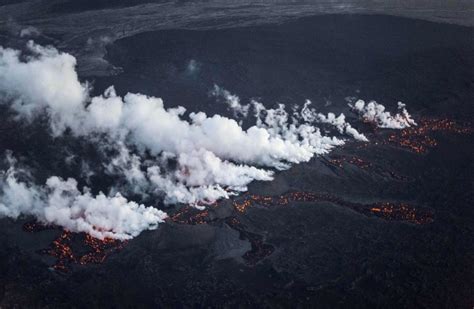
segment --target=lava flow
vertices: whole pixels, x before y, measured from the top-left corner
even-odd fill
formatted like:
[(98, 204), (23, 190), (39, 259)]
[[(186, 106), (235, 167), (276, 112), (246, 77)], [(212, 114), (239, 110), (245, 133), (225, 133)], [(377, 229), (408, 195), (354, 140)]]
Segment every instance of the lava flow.
[(358, 157), (352, 156), (335, 156), (328, 159), (321, 157), (322, 162), (327, 166), (332, 167), (340, 168), (340, 169), (344, 168), (344, 165), (347, 164), (353, 165), (361, 169), (366, 170), (370, 168), (370, 172), (374, 175), (378, 175), (385, 178), (390, 178), (397, 181), (408, 182), (414, 179), (405, 175), (401, 175), (397, 172), (388, 169), (383, 166), (377, 164), (373, 164)]
[(450, 132), (458, 134), (467, 134), (472, 133), (472, 128), (469, 126), (464, 126), (448, 119), (421, 119), (418, 124), (418, 126), (406, 128), (402, 130), (392, 133), (388, 138), (388, 143), (402, 147), (419, 154), (425, 154), (430, 148), (434, 148), (438, 144), (437, 140), (430, 135), (431, 133), (441, 131), (446, 132)]
[(413, 208), (406, 204), (393, 205), (395, 204), (384, 202), (386, 203), (378, 203), (373, 205), (369, 210), (371, 213), (388, 220), (402, 220), (417, 224), (424, 224), (432, 222), (432, 216), (427, 216), (426, 213), (421, 215)]
[(249, 241), (251, 245), (251, 250), (247, 251), (242, 257), (248, 265), (254, 265), (264, 258), (272, 254), (274, 250), (273, 246), (264, 242), (263, 236), (258, 234), (247, 231), (246, 227), (235, 217), (231, 217), (226, 220), (226, 222), (230, 227), (239, 232), (241, 238)]
[(176, 214), (170, 216), (170, 220), (176, 223), (183, 224), (189, 224), (194, 225), (207, 223), (209, 220), (209, 214), (208, 210), (200, 210), (190, 206), (185, 206), (178, 210)]
[[(66, 230), (62, 230), (61, 234), (51, 243), (49, 248), (40, 251), (41, 253), (55, 257), (56, 261), (52, 267), (56, 270), (64, 272), (68, 271), (71, 265), (76, 264), (84, 265), (89, 264), (98, 264), (103, 263), (110, 254), (119, 250), (127, 243), (123, 241), (107, 238), (101, 240), (84, 233), (73, 233)], [(60, 229), (57, 227), (44, 225), (37, 222), (29, 222), (23, 225), (23, 229), (28, 232), (39, 232), (48, 229)]]
[(72, 233), (68, 231), (63, 231), (58, 238), (54, 240), (49, 249), (45, 249), (43, 253), (56, 257), (58, 259), (53, 266), (54, 269), (65, 272), (68, 270), (68, 266), (75, 264), (85, 265), (93, 263), (98, 264), (103, 263), (111, 253), (121, 249), (126, 242), (118, 240), (106, 238), (102, 240), (83, 233)]
[(234, 201), (234, 208), (241, 213), (245, 212), (247, 208), (258, 205), (267, 208), (273, 206), (283, 206), (287, 205), (291, 202), (330, 202), (341, 206), (350, 208), (362, 214), (369, 216), (374, 216), (391, 221), (404, 221), (415, 224), (426, 224), (433, 221), (433, 213), (427, 209), (421, 208), (415, 208), (407, 204), (401, 203), (391, 203), (387, 202), (368, 204), (350, 202), (328, 194), (324, 194), (308, 192), (291, 192), (286, 194), (274, 197), (270, 196), (252, 195), (244, 195), (240, 201)]
[(369, 168), (371, 165), (371, 163), (364, 160), (355, 156), (347, 157), (340, 156), (335, 158), (329, 159), (329, 163), (330, 163), (335, 166), (342, 168), (344, 163), (346, 163), (354, 165), (360, 168), (365, 169)]
[(76, 259), (73, 253), (71, 246), (69, 245), (71, 241), (71, 233), (67, 231), (63, 231), (58, 238), (56, 238), (50, 246), (50, 248), (43, 251), (45, 253), (57, 258), (56, 262), (53, 266), (54, 269), (65, 272), (67, 271), (67, 264), (76, 262)]

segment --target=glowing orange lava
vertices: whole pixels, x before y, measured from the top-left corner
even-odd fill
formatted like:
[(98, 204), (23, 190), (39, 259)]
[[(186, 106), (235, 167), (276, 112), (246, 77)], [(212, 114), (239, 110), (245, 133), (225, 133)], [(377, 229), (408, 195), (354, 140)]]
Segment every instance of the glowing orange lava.
[(201, 210), (194, 208), (196, 207), (189, 206), (185, 206), (178, 210), (176, 214), (172, 215), (170, 218), (170, 220), (176, 223), (183, 224), (193, 224), (191, 225), (202, 224), (207, 223), (209, 220), (208, 216), (209, 214), (208, 210)]
[[(67, 272), (72, 265), (77, 264), (84, 265), (93, 263), (98, 264), (103, 263), (110, 254), (123, 248), (127, 241), (123, 241), (107, 238), (102, 240), (95, 238), (88, 234), (82, 233), (74, 233), (66, 230), (62, 230), (59, 236), (50, 244), (49, 248), (41, 251), (41, 253), (56, 257), (56, 262), (52, 265), (53, 269), (63, 272)], [(45, 225), (37, 222), (28, 222), (24, 224), (23, 229), (28, 232), (39, 232), (48, 229), (59, 229), (58, 227)]]
[(334, 196), (326, 194), (307, 192), (291, 192), (286, 194), (274, 197), (270, 196), (250, 195), (246, 195), (239, 201), (234, 201), (234, 207), (238, 212), (243, 213), (250, 207), (259, 205), (264, 207), (279, 206), (283, 206), (287, 205), (291, 202), (330, 202), (341, 206), (350, 208), (358, 212), (369, 216), (373, 215), (389, 221), (404, 221), (416, 224), (426, 224), (433, 221), (433, 215), (430, 210), (422, 208), (416, 208), (404, 203), (395, 203), (383, 202), (371, 204), (366, 204), (349, 202)]
[(438, 145), (437, 141), (431, 134), (438, 131), (449, 132), (459, 134), (467, 134), (472, 133), (472, 128), (468, 125), (461, 125), (449, 119), (421, 119), (418, 124), (418, 126), (408, 128), (392, 133), (388, 138), (388, 143), (396, 145), (414, 152), (420, 154), (426, 153), (431, 148), (433, 148)]
[(371, 165), (371, 163), (364, 160), (358, 157), (354, 156), (350, 157), (340, 157), (329, 159), (329, 161), (331, 164), (336, 166), (342, 168), (344, 163), (346, 163), (354, 165), (360, 168), (365, 169), (369, 168)]

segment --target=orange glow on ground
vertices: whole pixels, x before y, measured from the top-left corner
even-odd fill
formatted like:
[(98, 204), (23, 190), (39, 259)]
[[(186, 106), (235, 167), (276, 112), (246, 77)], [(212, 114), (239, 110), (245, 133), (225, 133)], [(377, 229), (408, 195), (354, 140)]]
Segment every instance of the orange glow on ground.
[(383, 202), (371, 204), (366, 204), (350, 202), (328, 194), (324, 194), (308, 192), (291, 192), (286, 194), (274, 197), (269, 196), (251, 195), (247, 195), (240, 201), (235, 201), (233, 205), (236, 210), (240, 213), (244, 213), (248, 208), (258, 206), (264, 207), (281, 206), (285, 206), (292, 202), (330, 202), (341, 206), (350, 208), (357, 212), (361, 213), (368, 216), (375, 216), (390, 221), (404, 221), (415, 224), (426, 224), (433, 221), (433, 214), (430, 210), (422, 208), (416, 208), (404, 203), (397, 203)]
[[(127, 241), (123, 241), (107, 238), (102, 240), (95, 238), (90, 235), (82, 233), (75, 233), (64, 230), (62, 230), (61, 234), (53, 241), (47, 249), (41, 250), (41, 253), (57, 258), (52, 268), (62, 272), (68, 272), (72, 265), (78, 264), (82, 265), (103, 263), (109, 255), (123, 248)], [(49, 226), (36, 222), (29, 222), (24, 224), (23, 229), (28, 232), (37, 232), (48, 229), (59, 229), (55, 226)]]
[(419, 121), (418, 126), (408, 128), (392, 133), (388, 138), (388, 144), (396, 145), (419, 154), (425, 154), (428, 150), (437, 146), (438, 142), (435, 138), (430, 135), (435, 132), (448, 132), (458, 134), (468, 134), (472, 133), (472, 128), (468, 125), (461, 125), (449, 119), (423, 119)]

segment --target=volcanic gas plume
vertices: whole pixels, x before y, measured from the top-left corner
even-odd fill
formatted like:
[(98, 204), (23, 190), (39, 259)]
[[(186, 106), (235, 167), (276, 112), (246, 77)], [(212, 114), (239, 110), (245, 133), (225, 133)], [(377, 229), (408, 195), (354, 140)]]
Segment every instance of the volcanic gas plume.
[[(92, 188), (77, 185), (85, 175), (71, 175), (64, 179), (53, 174), (43, 183), (38, 183), (31, 163), (35, 158), (16, 158), (14, 152), (8, 152), (1, 176), (0, 215), (15, 218), (21, 215), (32, 215), (40, 222), (61, 226), (71, 232), (84, 232), (100, 239), (129, 239), (136, 236), (143, 230), (156, 228), (167, 216), (164, 212), (133, 200), (140, 196), (161, 199), (167, 204), (184, 203), (198, 208), (247, 190), (247, 185), (253, 181), (271, 181), (278, 170), (289, 169), (291, 165), (309, 161), (316, 155), (326, 154), (335, 147), (343, 145), (348, 137), (362, 143), (370, 140), (347, 121), (344, 114), (322, 113), (311, 107), (311, 101), (307, 100), (302, 107), (296, 105), (289, 108), (282, 104), (275, 108), (267, 108), (256, 99), (242, 105), (239, 97), (216, 85), (210, 93), (234, 112), (234, 119), (215, 114), (210, 116), (201, 111), (188, 111), (183, 107), (166, 108), (162, 99), (138, 93), (128, 93), (124, 96), (118, 95), (114, 87), (110, 86), (100, 96), (92, 96), (89, 82), (81, 82), (75, 69), (77, 59), (50, 46), (44, 47), (30, 41), (25, 51), (0, 47), (0, 100), (12, 113), (13, 120), (26, 126), (48, 119), (48, 135), (89, 141), (100, 154), (112, 149), (116, 155), (103, 161), (91, 174), (114, 176), (124, 181), (100, 192)], [(350, 106), (363, 121), (370, 121), (382, 128), (404, 129), (417, 125), (403, 105), (399, 103), (400, 113), (393, 116), (380, 104), (373, 102), (366, 104), (360, 100)], [(326, 136), (319, 126), (332, 127), (333, 136)], [(254, 124), (245, 128), (238, 122), (244, 118), (250, 119)], [(74, 153), (64, 158), (65, 162), (80, 155)], [(84, 166), (90, 166), (86, 158), (82, 158)]]

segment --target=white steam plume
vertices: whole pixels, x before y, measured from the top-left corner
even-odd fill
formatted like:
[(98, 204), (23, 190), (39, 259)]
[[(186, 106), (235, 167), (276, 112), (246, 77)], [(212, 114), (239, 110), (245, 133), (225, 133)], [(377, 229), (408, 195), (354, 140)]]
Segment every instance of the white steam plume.
[[(106, 173), (125, 177), (127, 191), (146, 196), (151, 193), (164, 196), (166, 203), (183, 203), (192, 204), (196, 206), (200, 203), (212, 202), (221, 198), (227, 198), (235, 192), (247, 190), (247, 185), (254, 180), (269, 181), (273, 179), (273, 172), (247, 165), (238, 165), (228, 161), (223, 161), (211, 152), (202, 149), (189, 153), (183, 153), (176, 156), (171, 153), (163, 153), (152, 162), (142, 162), (141, 158), (130, 151), (125, 145), (120, 143), (117, 147), (120, 153), (106, 165)], [(176, 163), (175, 169), (170, 169), (168, 164), (171, 159)]]
[(8, 170), (0, 172), (0, 216), (18, 218), (21, 214), (34, 216), (40, 222), (62, 226), (66, 229), (75, 232), (85, 232), (96, 238), (110, 238), (123, 240), (133, 238), (144, 230), (153, 229), (167, 217), (165, 213), (152, 207), (147, 207), (128, 200), (118, 193), (113, 196), (107, 196), (101, 193), (93, 197), (88, 188), (84, 188), (82, 193), (77, 187), (77, 181), (71, 178), (64, 180), (55, 176), (48, 178), (45, 186), (37, 186), (27, 181), (18, 181), (18, 174), (25, 174), (24, 170), (16, 170), (13, 164)]
[[(225, 102), (234, 113), (235, 117), (245, 116), (246, 118), (251, 105), (255, 112), (254, 114), (257, 119), (257, 127), (266, 127), (270, 131), (279, 130), (288, 126), (289, 118), (285, 104), (279, 104), (277, 109), (267, 109), (262, 103), (252, 100), (250, 104), (242, 105), (238, 96), (232, 94), (227, 90), (222, 88), (214, 84), (214, 88), (211, 92), (214, 96), (223, 98)], [(296, 125), (301, 121), (307, 124), (316, 123), (314, 122), (330, 124), (335, 127), (339, 133), (348, 135), (357, 140), (367, 142), (368, 140), (365, 135), (360, 133), (345, 120), (345, 115), (341, 113), (337, 118), (334, 113), (328, 113), (327, 116), (321, 113), (317, 113), (314, 108), (310, 108), (311, 101), (307, 99), (300, 111), (296, 106), (293, 114), (292, 123)]]
[[(17, 112), (19, 116), (31, 120), (40, 112), (44, 111), (48, 112), (51, 118), (51, 126), (55, 135), (62, 133), (66, 127), (78, 125), (76, 118), (82, 116), (83, 103), (86, 99), (88, 92), (88, 87), (80, 83), (75, 69), (76, 59), (71, 55), (64, 53), (60, 53), (52, 47), (42, 47), (30, 41), (27, 47), (32, 55), (26, 57), (26, 62), (20, 60), (21, 53), (16, 50), (0, 47), (0, 94), (3, 100), (11, 101), (11, 107)], [(71, 129), (78, 129), (76, 126)]]
[[(346, 122), (344, 116), (318, 114), (308, 108), (297, 117), (290, 117), (282, 104), (275, 109), (267, 109), (260, 103), (254, 101), (246, 105), (241, 104), (239, 98), (216, 85), (213, 94), (222, 98), (239, 115), (246, 116), (252, 106), (257, 124), (245, 130), (233, 119), (217, 115), (209, 117), (204, 112), (192, 112), (186, 117), (184, 107), (166, 108), (160, 98), (133, 93), (119, 96), (112, 85), (100, 96), (91, 97), (88, 85), (79, 81), (75, 68), (76, 59), (51, 47), (42, 47), (29, 41), (27, 57), (17, 50), (0, 47), (0, 100), (9, 104), (19, 118), (32, 121), (40, 114), (49, 116), (52, 134), (58, 136), (69, 130), (74, 136), (93, 137), (99, 147), (110, 147), (117, 150), (117, 156), (104, 163), (106, 173), (122, 177), (127, 185), (117, 184), (116, 191), (146, 195), (153, 194), (161, 195), (167, 203), (189, 203), (196, 206), (245, 191), (249, 183), (255, 180), (268, 181), (273, 179), (272, 169), (287, 169), (291, 164), (309, 161), (315, 155), (327, 153), (334, 147), (345, 143), (340, 138), (324, 136), (311, 122), (329, 123), (341, 132), (360, 140), (367, 140)], [(99, 237), (127, 238), (135, 236), (142, 230), (155, 227), (166, 215), (157, 210), (129, 201), (120, 195), (91, 195), (88, 189), (80, 192), (74, 179), (62, 180), (53, 176), (42, 188), (17, 180), (14, 170), (4, 173), (1, 215), (15, 217), (22, 213), (36, 216), (40, 220), (61, 225), (75, 231), (84, 231)], [(46, 209), (53, 209), (59, 217), (54, 216)], [(410, 119), (407, 112), (403, 117)]]
[(370, 101), (367, 105), (364, 100), (357, 100), (354, 105), (350, 104), (349, 105), (354, 111), (358, 113), (363, 120), (369, 122), (376, 124), (379, 128), (401, 129), (417, 125), (416, 123), (406, 109), (404, 104), (398, 101), (398, 109), (402, 112), (392, 116), (390, 112), (385, 111), (385, 106), (374, 101)]
[[(191, 113), (189, 122), (183, 116), (185, 109), (181, 107), (166, 109), (161, 99), (140, 94), (129, 93), (124, 97), (117, 96), (113, 87), (108, 88), (102, 96), (88, 98), (88, 85), (81, 84), (74, 69), (75, 60), (72, 56), (59, 52), (52, 47), (44, 48), (29, 42), (28, 47), (34, 55), (29, 57), (25, 63), (20, 60), (20, 52), (9, 49), (2, 49), (0, 67), (3, 76), (0, 85), (0, 91), (12, 101), (13, 108), (22, 116), (30, 118), (42, 111), (47, 112), (51, 117), (52, 130), (55, 135), (61, 134), (65, 128), (70, 128), (75, 135), (84, 135), (100, 133), (115, 137), (144, 150), (148, 150), (156, 156), (163, 152), (168, 152), (182, 158), (206, 150), (221, 160), (228, 160), (227, 166), (234, 164), (235, 168), (248, 169), (244, 166), (238, 165), (231, 162), (260, 165), (282, 169), (288, 167), (288, 163), (297, 163), (310, 160), (315, 154), (324, 153), (343, 142), (334, 139), (323, 137), (317, 129), (307, 125), (297, 126), (279, 122), (281, 128), (254, 126), (245, 131), (235, 120), (217, 115), (209, 117), (204, 113)], [(271, 120), (268, 112), (267, 122)]]
[(191, 114), (191, 121), (182, 118), (185, 109), (181, 107), (166, 109), (161, 99), (140, 94), (129, 93), (124, 97), (117, 96), (113, 87), (108, 88), (103, 95), (88, 99), (88, 86), (80, 83), (74, 68), (75, 60), (72, 56), (59, 52), (52, 47), (44, 48), (30, 42), (27, 47), (36, 55), (28, 57), (26, 62), (20, 61), (20, 52), (10, 49), (0, 49), (0, 91), (12, 105), (19, 115), (30, 119), (42, 111), (50, 114), (53, 134), (58, 135), (69, 127), (75, 135), (86, 135), (94, 133), (104, 133), (123, 138), (140, 148), (147, 149), (156, 155), (164, 151), (176, 154), (187, 153), (203, 148), (214, 153), (218, 157), (244, 163), (259, 164), (273, 167), (280, 166), (282, 161), (297, 163), (309, 160), (314, 154), (327, 151), (329, 144), (318, 150), (319, 143), (313, 143), (310, 136), (300, 136), (300, 140), (287, 140), (282, 136), (269, 134), (268, 130), (255, 126), (244, 131), (235, 120), (217, 115), (210, 117), (201, 112)]
[[(12, 49), (0, 49), (0, 92), (20, 117), (31, 120), (38, 114), (45, 113), (50, 116), (52, 133), (59, 136), (68, 128), (76, 136), (106, 135), (105, 142), (113, 139), (128, 150), (119, 152), (122, 158), (118, 157), (108, 164), (107, 172), (124, 175), (132, 193), (161, 193), (167, 202), (197, 203), (227, 197), (235, 192), (246, 190), (248, 184), (254, 180), (272, 180), (272, 172), (252, 165), (281, 169), (288, 168), (290, 164), (308, 161), (316, 154), (327, 153), (332, 147), (343, 144), (341, 140), (323, 136), (318, 129), (308, 125), (289, 124), (276, 113), (269, 110), (264, 121), (258, 121), (258, 125), (245, 130), (234, 120), (218, 115), (209, 117), (203, 112), (191, 113), (188, 120), (184, 118), (185, 109), (181, 107), (166, 109), (160, 98), (130, 93), (123, 97), (117, 95), (113, 87), (108, 88), (102, 96), (90, 97), (87, 84), (81, 84), (75, 71), (75, 58), (50, 47), (41, 47), (29, 41), (28, 48), (31, 55), (22, 61), (20, 52)], [(242, 114), (248, 113), (248, 107), (240, 105), (238, 98), (221, 89), (215, 88), (217, 93), (234, 102), (232, 106), (238, 108)], [(137, 154), (129, 153), (129, 145), (142, 152), (147, 151), (154, 157), (156, 162), (143, 164)], [(162, 162), (163, 155), (176, 161), (176, 167), (171, 168)]]
[(233, 112), (235, 117), (244, 116), (242, 117), (247, 117), (249, 110), (250, 106), (249, 104), (243, 105), (240, 102), (240, 98), (236, 95), (232, 94), (227, 90), (223, 88), (222, 88), (215, 84), (213, 90), (209, 93), (212, 95), (218, 98), (222, 98), (224, 101)]
[(345, 119), (345, 115), (342, 113), (338, 116), (331, 112), (326, 115), (320, 113), (316, 113), (315, 109), (310, 109), (309, 106), (311, 103), (311, 101), (307, 100), (304, 105), (301, 111), (301, 116), (304, 120), (309, 122), (314, 121), (322, 123), (326, 123), (331, 125), (335, 127), (341, 134), (347, 134), (355, 139), (360, 141), (367, 142), (368, 140), (364, 134), (360, 133), (348, 123)]

